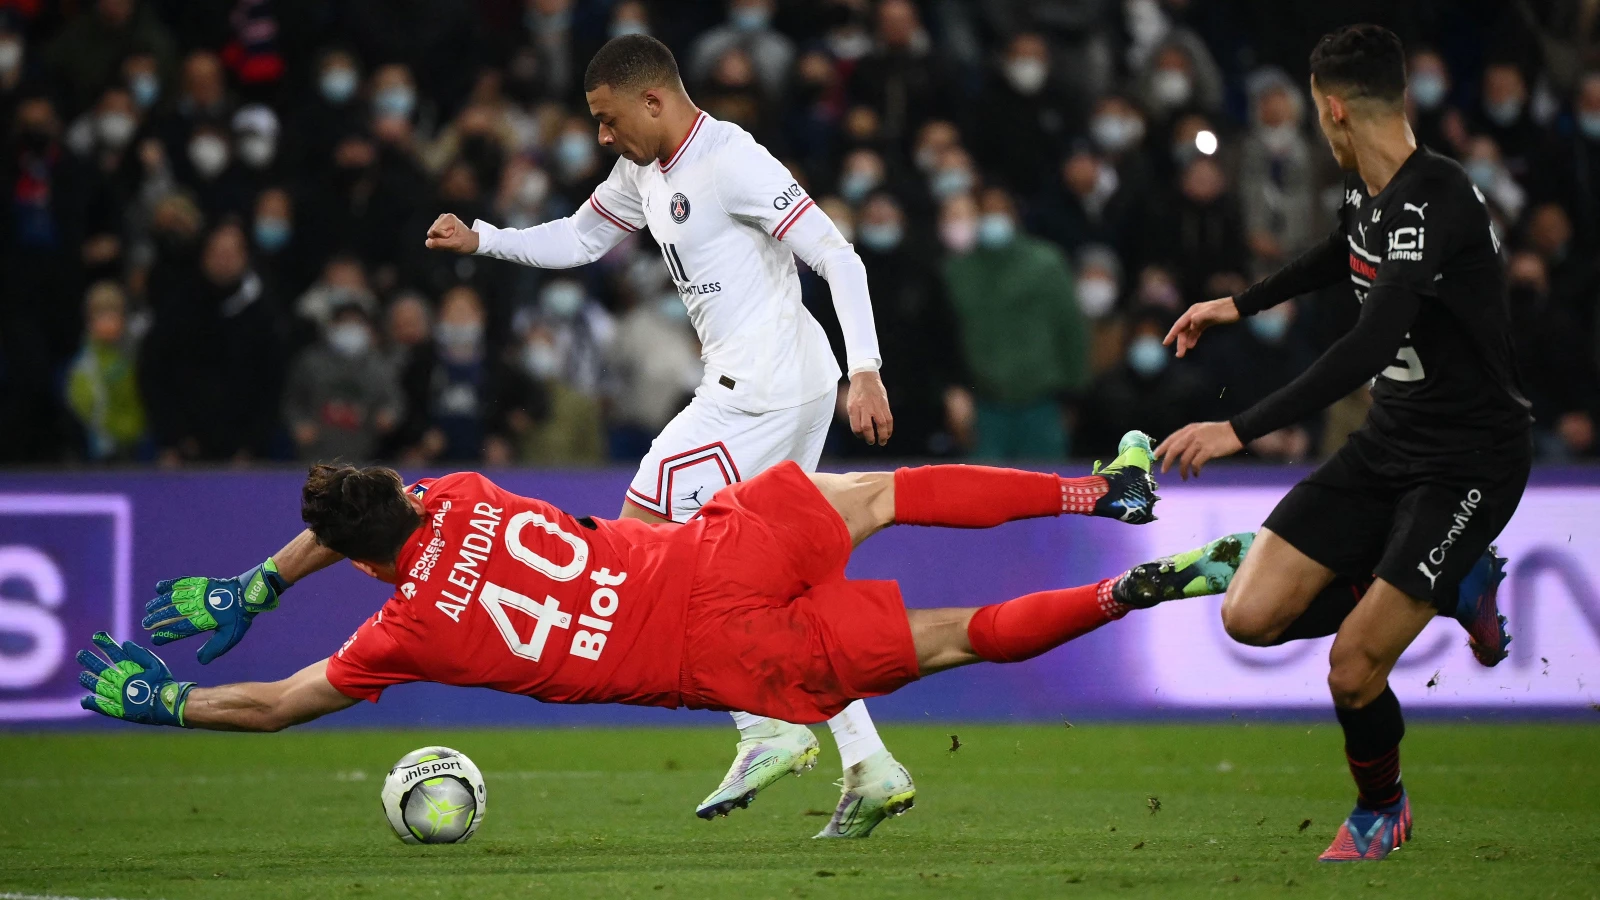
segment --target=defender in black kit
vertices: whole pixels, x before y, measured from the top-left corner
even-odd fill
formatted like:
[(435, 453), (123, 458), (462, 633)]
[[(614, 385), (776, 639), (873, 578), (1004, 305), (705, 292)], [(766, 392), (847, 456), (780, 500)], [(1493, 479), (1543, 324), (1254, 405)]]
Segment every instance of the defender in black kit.
[(1519, 387), (1513, 356), (1504, 266), (1484, 199), (1458, 163), (1418, 146), (1406, 120), (1404, 51), (1398, 38), (1381, 27), (1360, 24), (1323, 37), (1311, 55), (1312, 89), (1323, 131), (1346, 176), (1337, 229), (1282, 270), (1234, 297), (1194, 305), (1166, 337), (1183, 357), (1207, 328), (1259, 312), (1298, 295), (1349, 279), (1361, 309), (1357, 324), (1293, 382), (1226, 422), (1193, 423), (1164, 440), (1155, 453), (1186, 478), (1211, 459), (1227, 455), (1340, 399), (1371, 380), (1374, 403), (1366, 422), (1338, 453), (1287, 495), (1268, 518), (1232, 585), (1223, 608), (1224, 626), (1237, 641), (1260, 645), (1335, 634), (1328, 681), (1360, 800), (1322, 860), (1380, 860), (1411, 837), (1411, 812), (1400, 776), (1398, 748), (1404, 729), (1399, 703), (1386, 681), (1397, 659), (1436, 614), (1452, 615), (1466, 625), (1475, 656), (1487, 666), (1504, 658), (1507, 638), (1494, 600), (1504, 563), (1489, 547), (1515, 511), (1527, 481), (1532, 454), (1530, 405)]

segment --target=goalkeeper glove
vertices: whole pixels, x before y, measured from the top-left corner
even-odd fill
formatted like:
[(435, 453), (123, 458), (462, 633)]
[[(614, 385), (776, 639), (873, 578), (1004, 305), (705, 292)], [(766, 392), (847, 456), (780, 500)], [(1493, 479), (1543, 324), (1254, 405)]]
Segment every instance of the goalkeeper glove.
[(82, 708), (135, 723), (184, 727), (184, 707), (194, 682), (177, 682), (163, 661), (145, 648), (131, 641), (119, 645), (108, 633), (98, 632), (91, 639), (104, 655), (105, 659), (87, 650), (78, 652), (77, 660), (84, 669), (79, 675), (79, 683), (94, 694), (81, 699)]
[(190, 577), (161, 581), (156, 587), (157, 597), (148, 602), (141, 626), (152, 632), (152, 644), (159, 646), (206, 631), (215, 632), (196, 653), (200, 664), (208, 664), (226, 652), (241, 640), (256, 615), (277, 608), (279, 596), (290, 586), (279, 574), (275, 563), (271, 558), (233, 579)]

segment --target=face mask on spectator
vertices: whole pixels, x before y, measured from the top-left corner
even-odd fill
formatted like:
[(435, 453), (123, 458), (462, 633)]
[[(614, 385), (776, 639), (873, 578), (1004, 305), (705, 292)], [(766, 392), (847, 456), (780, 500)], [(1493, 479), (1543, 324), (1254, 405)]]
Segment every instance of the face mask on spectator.
[(963, 168), (953, 168), (936, 171), (931, 180), (930, 189), (935, 198), (942, 199), (969, 191), (973, 186), (973, 178), (971, 173)]
[(21, 42), (13, 38), (0, 42), (0, 74), (10, 74), (20, 68), (23, 56), (23, 46)]
[(766, 28), (770, 20), (770, 12), (763, 6), (741, 6), (732, 10), (730, 14), (730, 21), (736, 30), (748, 33), (761, 31)]
[(133, 135), (137, 127), (135, 119), (127, 113), (118, 111), (108, 111), (97, 115), (95, 121), (96, 136), (103, 145), (113, 149), (119, 149), (126, 145)]
[(624, 20), (613, 23), (610, 29), (610, 36), (613, 38), (637, 34), (649, 35), (649, 28), (645, 23), (637, 20)]
[(977, 220), (973, 218), (962, 218), (944, 221), (940, 227), (940, 234), (941, 240), (946, 248), (955, 253), (965, 253), (971, 250), (977, 241)]
[(1124, 150), (1138, 142), (1143, 136), (1144, 129), (1142, 121), (1134, 117), (1110, 113), (1095, 116), (1091, 124), (1091, 135), (1095, 143), (1104, 150), (1115, 153)]
[(1413, 75), (1408, 84), (1408, 90), (1419, 108), (1425, 111), (1431, 111), (1439, 107), (1444, 99), (1448, 88), (1442, 75), (1432, 72), (1425, 72)]
[(1514, 98), (1491, 103), (1485, 103), (1484, 110), (1491, 122), (1500, 127), (1506, 127), (1514, 123), (1522, 113), (1523, 103), (1521, 99)]
[(578, 313), (584, 304), (585, 296), (583, 289), (574, 282), (562, 281), (547, 286), (541, 295), (541, 305), (545, 313), (557, 319), (569, 319)]
[(214, 178), (226, 168), (229, 160), (229, 151), (226, 142), (216, 135), (204, 134), (191, 139), (188, 149), (189, 159), (197, 172), (204, 178)]
[(1281, 343), (1287, 334), (1291, 323), (1289, 316), (1280, 307), (1263, 311), (1247, 319), (1247, 323), (1252, 333), (1264, 343), (1275, 345)]
[(885, 222), (881, 223), (864, 223), (859, 230), (859, 242), (875, 252), (885, 253), (897, 249), (903, 238), (903, 227), (897, 222)]
[(1279, 155), (1286, 153), (1294, 147), (1298, 131), (1294, 125), (1285, 123), (1277, 126), (1263, 126), (1257, 130), (1263, 144), (1272, 154)]
[(516, 197), (518, 204), (526, 208), (533, 209), (541, 206), (548, 195), (549, 183), (549, 176), (541, 170), (534, 169), (525, 174), (518, 186)]
[(872, 171), (859, 169), (845, 173), (841, 179), (839, 188), (840, 194), (847, 202), (853, 205), (858, 204), (880, 183), (880, 179), (876, 173)]
[(338, 67), (323, 71), (319, 81), (319, 89), (324, 99), (332, 105), (342, 105), (352, 97), (357, 89), (359, 80), (355, 70), (344, 67)]
[(1495, 186), (1499, 180), (1500, 168), (1497, 162), (1490, 159), (1482, 158), (1476, 158), (1466, 162), (1464, 167), (1471, 181), (1479, 188), (1483, 190), (1489, 190)]
[(1131, 369), (1141, 377), (1150, 378), (1160, 373), (1168, 365), (1168, 354), (1160, 338), (1150, 335), (1142, 335), (1131, 341), (1126, 354), (1126, 360)]
[(549, 380), (558, 376), (561, 366), (560, 355), (554, 347), (543, 341), (535, 341), (525, 344), (522, 354), (522, 363), (527, 372), (535, 378), (541, 380)]
[(929, 144), (916, 149), (913, 159), (915, 166), (924, 173), (932, 173), (937, 166), (940, 150), (936, 146)]
[(441, 322), (436, 326), (435, 333), (440, 344), (457, 355), (467, 355), (477, 349), (482, 338), (483, 326), (481, 322)]
[(557, 162), (562, 172), (569, 177), (575, 176), (587, 168), (594, 158), (594, 147), (588, 135), (576, 132), (569, 132), (562, 135), (557, 142), (556, 151)]
[(1022, 57), (1008, 61), (1005, 67), (1005, 76), (1015, 90), (1024, 95), (1031, 96), (1037, 94), (1043, 87), (1048, 75), (1048, 65), (1045, 61), (1032, 57)]
[(402, 118), (409, 117), (415, 107), (415, 93), (410, 87), (403, 85), (395, 85), (379, 91), (374, 98), (374, 108), (380, 116), (392, 118)]
[(371, 345), (371, 336), (367, 326), (360, 322), (353, 321), (333, 325), (329, 328), (327, 338), (329, 345), (340, 355), (346, 357), (355, 357), (365, 352)]
[(141, 72), (132, 76), (129, 80), (129, 91), (134, 102), (140, 109), (147, 109), (153, 105), (159, 97), (160, 89), (160, 83), (158, 78), (154, 73), (146, 72)]
[(1182, 71), (1173, 69), (1162, 69), (1153, 74), (1151, 80), (1151, 93), (1155, 101), (1165, 107), (1169, 108), (1181, 106), (1189, 101), (1192, 89), (1191, 81), (1189, 75)]
[(1577, 122), (1579, 130), (1584, 137), (1592, 141), (1600, 141), (1600, 112), (1580, 112), (1577, 116)]
[(276, 139), (266, 135), (260, 134), (246, 134), (238, 139), (238, 150), (241, 160), (251, 167), (259, 169), (264, 168), (270, 164), (275, 157), (276, 147)]
[(1077, 297), (1080, 308), (1086, 316), (1092, 319), (1099, 319), (1109, 313), (1116, 301), (1118, 292), (1116, 283), (1108, 278), (1097, 276), (1081, 278), (1077, 284)]
[(255, 242), (259, 248), (268, 253), (274, 253), (286, 246), (292, 234), (291, 226), (288, 220), (276, 217), (263, 217), (257, 219), (253, 228)]
[(988, 213), (980, 217), (977, 228), (977, 240), (983, 246), (991, 249), (1004, 247), (1010, 244), (1015, 236), (1015, 224), (1012, 218), (1004, 213)]

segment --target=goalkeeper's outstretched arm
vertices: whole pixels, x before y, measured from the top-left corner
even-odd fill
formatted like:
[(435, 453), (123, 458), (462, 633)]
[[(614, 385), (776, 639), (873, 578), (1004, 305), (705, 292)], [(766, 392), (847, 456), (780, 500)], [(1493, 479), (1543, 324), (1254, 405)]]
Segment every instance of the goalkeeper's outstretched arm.
[(327, 658), (308, 666), (286, 679), (271, 683), (248, 682), (209, 687), (196, 687), (189, 692), (183, 711), (184, 724), (189, 727), (211, 730), (259, 732), (274, 732), (348, 708), (359, 701), (343, 694), (333, 687), (326, 677)]

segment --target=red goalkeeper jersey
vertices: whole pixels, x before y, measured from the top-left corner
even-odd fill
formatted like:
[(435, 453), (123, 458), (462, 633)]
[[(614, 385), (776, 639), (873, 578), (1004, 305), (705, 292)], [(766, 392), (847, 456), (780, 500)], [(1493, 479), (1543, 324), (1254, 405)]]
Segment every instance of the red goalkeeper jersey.
[(425, 523), (407, 540), (397, 560), (398, 583), (394, 595), (330, 658), (326, 677), (346, 696), (376, 701), (386, 686), (416, 681), (489, 688), (559, 703), (622, 703), (679, 706), (686, 603), (698, 551), (691, 527), (575, 518), (542, 501), (509, 493), (477, 473), (458, 473), (417, 483), (411, 490), (426, 504)]

